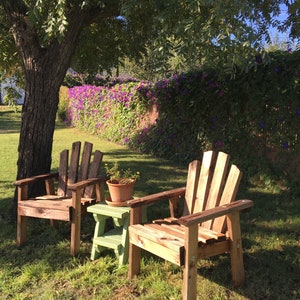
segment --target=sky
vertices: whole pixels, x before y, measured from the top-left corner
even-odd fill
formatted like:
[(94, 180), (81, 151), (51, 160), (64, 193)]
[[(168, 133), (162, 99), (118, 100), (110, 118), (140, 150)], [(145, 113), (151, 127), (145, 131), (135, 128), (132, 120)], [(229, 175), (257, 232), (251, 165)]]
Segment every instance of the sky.
[[(287, 44), (287, 49), (291, 49), (295, 48), (297, 43), (299, 43), (299, 39), (292, 42), (290, 41), (289, 36), (289, 31), (284, 33), (280, 32), (275, 28), (270, 27), (269, 31), (272, 43), (272, 44), (276, 43), (278, 44), (290, 42), (290, 43)], [(288, 10), (286, 6), (282, 5), (281, 6), (281, 12), (279, 16), (276, 19), (281, 22), (287, 19), (288, 15)]]
[[(288, 38), (288, 32), (286, 33), (279, 32), (277, 29), (271, 27), (270, 30), (269, 30), (272, 41), (276, 39), (278, 36), (279, 42), (285, 42)], [(281, 7), (281, 12), (279, 16), (276, 19), (281, 22), (285, 20), (287, 17), (287, 8), (284, 6)]]

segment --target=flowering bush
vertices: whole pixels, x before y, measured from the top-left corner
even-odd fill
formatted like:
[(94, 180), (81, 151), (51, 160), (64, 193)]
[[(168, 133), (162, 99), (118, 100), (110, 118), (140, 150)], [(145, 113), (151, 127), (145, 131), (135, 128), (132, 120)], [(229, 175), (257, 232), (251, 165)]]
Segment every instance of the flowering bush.
[(148, 102), (143, 100), (139, 95), (138, 90), (144, 83), (130, 83), (124, 84), (117, 84), (110, 88), (98, 87), (86, 85), (74, 87), (69, 89), (69, 96), (70, 102), (68, 119), (71, 125), (76, 127), (101, 136), (111, 141), (127, 144), (132, 140), (139, 125), (144, 119), (149, 106)]
[[(300, 177), (299, 154), (300, 96), (300, 64), (300, 52), (294, 53), (272, 53), (270, 64), (264, 65), (258, 60), (254, 69), (233, 79), (226, 77), (220, 77), (212, 70), (197, 70), (172, 76), (154, 83), (144, 82), (132, 82), (105, 87), (86, 86), (76, 87), (69, 90), (70, 109), (69, 118), (73, 125), (99, 135), (112, 141), (128, 145), (134, 149), (180, 162), (186, 162), (199, 157), (202, 150), (215, 149), (230, 153), (247, 177), (260, 173), (269, 174), (275, 171), (280, 176), (289, 176), (292, 181)], [(157, 113), (150, 116), (151, 109)]]
[(142, 129), (136, 137), (134, 145), (143, 151), (178, 161), (189, 161), (199, 157), (201, 150), (215, 149), (228, 152), (245, 172), (246, 178), (261, 173), (271, 176), (275, 173), (279, 176), (288, 177), (292, 181), (297, 180), (295, 174), (300, 175), (299, 152), (300, 148), (299, 139), (300, 111), (300, 69), (299, 65), (300, 53), (273, 53), (270, 65), (259, 65), (249, 73), (240, 75), (233, 79), (225, 77), (219, 78), (213, 71), (201, 70), (184, 73), (159, 81), (153, 87), (149, 86), (144, 93), (153, 96), (159, 113), (159, 117), (155, 125)]

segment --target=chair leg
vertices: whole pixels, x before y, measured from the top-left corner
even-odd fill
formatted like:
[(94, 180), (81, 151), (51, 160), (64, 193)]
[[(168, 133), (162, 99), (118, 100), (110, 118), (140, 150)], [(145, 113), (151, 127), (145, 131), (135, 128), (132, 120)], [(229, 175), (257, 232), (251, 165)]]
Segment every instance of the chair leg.
[(243, 255), (241, 235), (240, 222), (240, 216), (239, 212), (234, 212), (227, 216), (228, 234), (231, 241), (230, 257), (231, 259), (231, 266), (233, 285), (237, 287), (243, 285), (245, 279), (243, 259)]
[(119, 266), (121, 266), (125, 264), (127, 264), (129, 255), (129, 234), (128, 230), (129, 224), (129, 214), (128, 216), (124, 218), (124, 222), (122, 230), (121, 245), (121, 247), (119, 247), (119, 256), (118, 254), (119, 260)]
[(57, 229), (58, 229), (58, 220), (50, 219), (50, 224), (52, 228)]
[[(142, 249), (135, 245), (130, 242), (130, 226), (129, 229), (129, 259), (128, 257), (129, 263), (129, 269), (128, 276), (131, 280), (136, 274), (137, 276), (140, 272), (141, 251), (141, 250)], [(130, 225), (139, 224), (141, 224), (142, 220), (143, 213), (142, 212), (142, 206), (138, 207), (131, 208), (130, 215)]]
[(18, 215), (17, 220), (17, 246), (19, 247), (25, 244), (26, 240), (26, 232), (27, 222), (27, 218), (26, 216), (22, 216)]
[(193, 225), (185, 228), (185, 262), (183, 276), (183, 300), (191, 300), (196, 299), (197, 295), (197, 266), (198, 232), (198, 223)]
[(103, 236), (104, 234), (106, 223), (107, 216), (103, 216), (95, 213), (93, 213), (93, 216), (96, 222), (94, 233), (92, 249), (91, 254), (91, 260), (93, 260), (97, 259), (100, 255), (101, 252), (106, 249), (106, 248), (101, 245), (99, 245), (96, 243), (96, 239), (99, 237)]
[(74, 256), (78, 254), (80, 247), (80, 218), (78, 222), (78, 220), (71, 223), (71, 239), (70, 252), (71, 256)]
[(141, 248), (131, 243), (129, 245), (129, 271), (128, 276), (131, 280), (136, 274), (137, 276), (140, 272), (140, 268), (141, 252)]
[(76, 190), (75, 193), (73, 190), (72, 195), (72, 203), (71, 224), (71, 239), (70, 252), (71, 256), (74, 256), (78, 254), (80, 247), (80, 239), (81, 219), (81, 195), (80, 190)]

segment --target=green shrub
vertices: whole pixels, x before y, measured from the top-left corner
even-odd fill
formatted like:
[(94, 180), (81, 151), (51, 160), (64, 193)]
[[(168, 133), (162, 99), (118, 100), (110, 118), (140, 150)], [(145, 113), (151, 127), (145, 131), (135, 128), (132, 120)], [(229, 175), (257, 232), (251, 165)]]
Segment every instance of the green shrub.
[(57, 115), (58, 120), (63, 121), (65, 121), (67, 117), (67, 113), (69, 105), (68, 92), (68, 88), (64, 86), (63, 85), (60, 89), (59, 96), (59, 102), (58, 106)]
[[(90, 86), (75, 87), (69, 90), (70, 106), (69, 117), (73, 125), (116, 142), (128, 145), (136, 150), (184, 163), (199, 157), (202, 151), (210, 149), (222, 150), (229, 153), (244, 172), (246, 179), (263, 173), (263, 178), (273, 178), (280, 181), (284, 178), (296, 183), (300, 175), (299, 155), (300, 95), (299, 75), (300, 71), (300, 52), (289, 53), (277, 52), (270, 55), (270, 63), (265, 65), (258, 57), (256, 68), (246, 73), (241, 73), (233, 79), (228, 77), (220, 77), (212, 70), (197, 70), (177, 75), (159, 81), (154, 84), (147, 82), (132, 82), (124, 84), (117, 84), (109, 88)], [(150, 115), (151, 109), (158, 113)]]
[(299, 77), (300, 71), (299, 64), (300, 53), (284, 53), (280, 52), (271, 54), (271, 62), (266, 65), (258, 63), (257, 68), (246, 74), (241, 74), (235, 78), (220, 78), (212, 71), (197, 70), (176, 75), (171, 78), (162, 80), (149, 87), (145, 93), (152, 94), (159, 112), (159, 117), (155, 125), (143, 129), (137, 135), (133, 147), (138, 148), (145, 152), (175, 160), (186, 162), (199, 157), (202, 150), (213, 149), (229, 152), (248, 178), (260, 174), (278, 181), (286, 177), (290, 182), (297, 182), (300, 174), (299, 156), (300, 94)]
[(7, 105), (12, 107), (15, 111), (16, 113), (17, 111), (17, 102), (20, 97), (21, 99), (21, 94), (18, 92), (16, 88), (9, 86), (8, 86), (4, 88), (4, 89), (6, 93), (3, 98), (3, 103)]
[(124, 84), (117, 84), (110, 88), (99, 87), (87, 85), (74, 87), (69, 90), (69, 95), (70, 103), (68, 115), (69, 122), (74, 126), (105, 138), (112, 141), (124, 144), (129, 144), (135, 136), (137, 130), (144, 119), (149, 105), (147, 101), (140, 96), (138, 89), (144, 84), (131, 82)]

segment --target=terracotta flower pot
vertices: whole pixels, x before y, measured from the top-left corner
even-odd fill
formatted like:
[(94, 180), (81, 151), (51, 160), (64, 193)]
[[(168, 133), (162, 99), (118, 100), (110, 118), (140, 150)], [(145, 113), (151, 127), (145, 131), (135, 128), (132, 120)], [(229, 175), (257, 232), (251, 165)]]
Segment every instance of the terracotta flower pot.
[(107, 183), (111, 199), (112, 202), (121, 202), (126, 201), (132, 199), (135, 183), (136, 182), (133, 178), (129, 183), (124, 184), (120, 183), (115, 183), (114, 181), (108, 180), (105, 182)]

